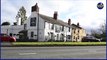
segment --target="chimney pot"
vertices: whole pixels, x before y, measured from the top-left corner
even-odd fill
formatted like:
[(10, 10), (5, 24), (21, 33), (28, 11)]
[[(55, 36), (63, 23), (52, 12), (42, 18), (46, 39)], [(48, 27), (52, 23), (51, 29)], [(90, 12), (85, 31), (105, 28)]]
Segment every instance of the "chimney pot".
[(57, 11), (55, 11), (53, 16), (53, 20), (54, 18), (56, 21), (58, 16)]
[(68, 19), (68, 25), (71, 25), (71, 19)]
[(35, 12), (39, 12), (39, 8), (37, 2), (35, 6), (32, 6), (31, 11), (32, 12), (37, 11)]
[(79, 22), (78, 21), (77, 26), (79, 26)]

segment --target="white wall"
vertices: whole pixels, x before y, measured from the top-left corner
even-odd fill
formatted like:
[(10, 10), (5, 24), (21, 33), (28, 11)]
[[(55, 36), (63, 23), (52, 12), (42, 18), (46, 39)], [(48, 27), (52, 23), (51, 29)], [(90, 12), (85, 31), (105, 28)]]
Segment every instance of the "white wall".
[[(59, 30), (61, 31), (59, 32), (55, 32), (55, 28), (57, 27), (58, 28), (62, 27), (60, 26), (62, 25), (54, 24), (54, 30), (51, 29), (52, 25), (52, 23), (45, 22), (45, 26), (46, 24), (45, 29), (45, 33), (46, 41), (50, 39), (50, 35), (48, 33), (52, 32), (56, 37), (55, 36), (55, 40), (60, 40), (61, 34), (64, 34), (65, 35), (64, 40), (65, 41), (66, 41), (66, 37), (67, 35), (71, 35), (71, 31), (72, 31), (70, 27), (70, 32), (68, 31), (68, 27), (64, 26), (64, 31)], [(59, 35), (59, 38), (57, 38), (57, 35)], [(68, 40), (71, 41), (71, 39)]]
[[(36, 36), (38, 31), (39, 34), (38, 40), (40, 41), (44, 41), (45, 40), (44, 37), (44, 21), (40, 16), (39, 19), (39, 29), (37, 31), (38, 25), (38, 13), (36, 12), (32, 12), (30, 17), (28, 18), (27, 23), (28, 36), (29, 38), (34, 39), (37, 39), (37, 37), (33, 37), (33, 38), (31, 36), (31, 32), (35, 32), (34, 33)], [(30, 26), (30, 19), (34, 17), (36, 17), (36, 26)]]
[[(10, 35), (10, 33), (14, 34), (18, 34), (19, 32), (19, 31), (23, 30), (24, 26), (22, 25), (18, 25), (14, 26), (1, 26), (1, 33), (5, 33), (9, 35)], [(14, 35), (12, 36), (16, 37), (17, 40), (19, 38), (19, 36)]]

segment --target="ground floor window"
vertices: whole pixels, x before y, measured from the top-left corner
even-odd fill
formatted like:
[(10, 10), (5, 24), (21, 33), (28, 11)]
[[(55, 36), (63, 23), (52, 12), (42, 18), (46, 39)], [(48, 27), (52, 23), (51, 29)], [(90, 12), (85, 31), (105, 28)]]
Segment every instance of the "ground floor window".
[(71, 39), (71, 35), (67, 35), (67, 38), (70, 39)]
[(78, 38), (79, 40), (79, 35)]
[(74, 38), (75, 40), (75, 35)]
[(60, 36), (60, 40), (64, 40), (64, 34), (61, 34)]
[(12, 33), (10, 33), (10, 36), (12, 36)]
[(51, 31), (50, 36), (51, 40), (54, 40), (54, 35)]
[(57, 40), (59, 40), (59, 34), (57, 34)]
[(31, 37), (35, 36), (34, 35), (34, 32), (31, 32)]

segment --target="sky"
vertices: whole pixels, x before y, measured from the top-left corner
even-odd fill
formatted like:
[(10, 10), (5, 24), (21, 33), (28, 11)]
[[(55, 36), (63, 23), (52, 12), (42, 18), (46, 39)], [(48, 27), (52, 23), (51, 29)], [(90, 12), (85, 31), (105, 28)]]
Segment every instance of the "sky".
[[(16, 21), (15, 16), (16, 16), (19, 9), (23, 6), (24, 6), (27, 12), (27, 14), (26, 12), (28, 18), (31, 14), (31, 6), (33, 6), (37, 3), (38, 3), (39, 9), (41, 14), (42, 14), (53, 17), (54, 10), (55, 11), (59, 12), (58, 13), (58, 19), (62, 20), (66, 22), (67, 22), (69, 18), (71, 19), (71, 23), (77, 24), (79, 21), (80, 26), (84, 28), (87, 31), (85, 32), (90, 32), (91, 29), (99, 29), (99, 27), (103, 22), (104, 24), (104, 20), (106, 20), (106, 0), (1, 0), (1, 23), (7, 21), (9, 21), (12, 25), (14, 21), (15, 23)], [(97, 8), (97, 4), (100, 2), (102, 2), (104, 4), (104, 8), (100, 10), (100, 9)]]

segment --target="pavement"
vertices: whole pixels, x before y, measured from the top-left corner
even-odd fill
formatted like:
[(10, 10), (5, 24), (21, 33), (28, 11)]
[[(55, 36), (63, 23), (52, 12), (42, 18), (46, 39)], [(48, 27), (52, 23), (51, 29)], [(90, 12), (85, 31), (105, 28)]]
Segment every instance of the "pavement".
[(8, 42), (4, 42), (0, 43), (1, 46), (12, 46), (12, 43)]
[(58, 47), (1, 47), (1, 58), (4, 59), (106, 59), (106, 46), (62, 46)]

